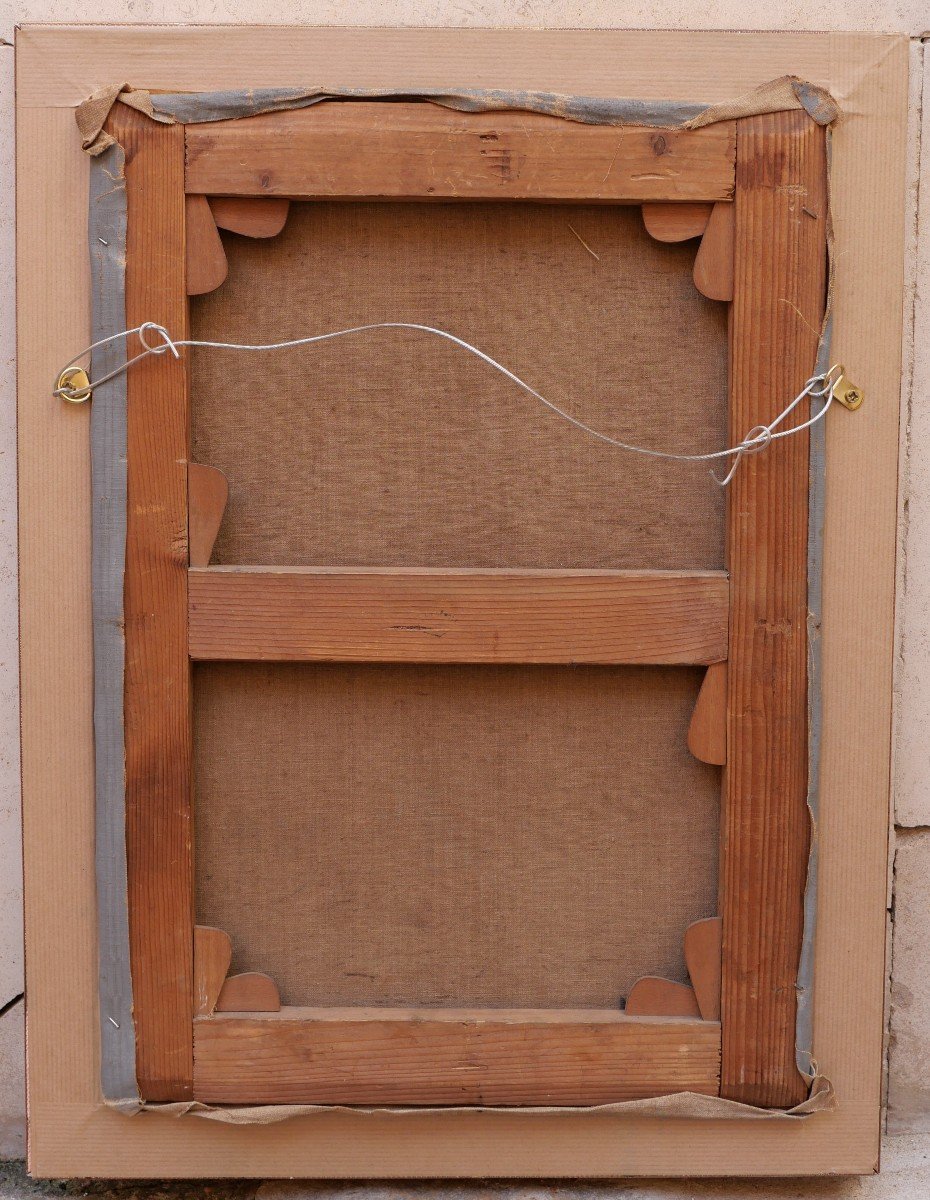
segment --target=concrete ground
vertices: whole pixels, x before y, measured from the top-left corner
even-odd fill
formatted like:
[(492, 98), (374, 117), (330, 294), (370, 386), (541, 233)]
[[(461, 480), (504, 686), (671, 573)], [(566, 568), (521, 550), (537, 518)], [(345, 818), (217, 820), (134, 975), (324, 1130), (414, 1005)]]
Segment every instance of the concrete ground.
[[(271, 1200), (495, 1200), (637, 1200), (721, 1197), (808, 1198), (930, 1199), (930, 823), (930, 467), (930, 77), (924, 53), (930, 10), (925, 0), (773, 0), (762, 6), (731, 0), (465, 0), (99, 0), (91, 7), (82, 0), (0, 0), (0, 741), (0, 1160), (0, 1200), (53, 1196), (99, 1196), (119, 1200), (220, 1197)], [(32, 1183), (22, 1167), (24, 1121), (21, 885), (19, 871), (14, 340), (13, 115), (13, 30), (16, 22), (88, 22), (494, 26), (845, 29), (905, 32), (912, 40), (912, 122), (908, 209), (909, 255), (902, 432), (893, 874), (890, 901), (890, 980), (887, 1129), (881, 1176), (846, 1180), (612, 1182), (603, 1184), (310, 1184), (213, 1182), (192, 1184)]]

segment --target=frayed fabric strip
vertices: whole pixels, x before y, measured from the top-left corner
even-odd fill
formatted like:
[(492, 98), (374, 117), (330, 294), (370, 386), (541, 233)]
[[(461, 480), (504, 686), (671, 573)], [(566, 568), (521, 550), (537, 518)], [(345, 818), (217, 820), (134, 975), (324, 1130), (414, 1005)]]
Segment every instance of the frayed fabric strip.
[(190, 1116), (236, 1125), (272, 1124), (314, 1114), (338, 1112), (367, 1116), (424, 1116), (431, 1117), (468, 1113), (526, 1117), (608, 1115), (669, 1119), (724, 1120), (764, 1120), (795, 1121), (814, 1113), (834, 1110), (837, 1106), (835, 1093), (829, 1081), (821, 1076), (814, 1080), (809, 1098), (791, 1109), (764, 1109), (714, 1096), (691, 1093), (678, 1093), (668, 1096), (586, 1107), (357, 1107), (341, 1105), (276, 1105), (245, 1107), (220, 1107), (195, 1101), (169, 1104), (115, 1103), (110, 1106), (127, 1115), (154, 1114), (176, 1118)]

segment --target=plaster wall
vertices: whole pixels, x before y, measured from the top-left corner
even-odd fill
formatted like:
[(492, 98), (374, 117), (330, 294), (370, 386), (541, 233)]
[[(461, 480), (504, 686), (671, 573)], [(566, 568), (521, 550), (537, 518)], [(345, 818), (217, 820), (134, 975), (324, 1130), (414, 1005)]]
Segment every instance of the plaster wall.
[[(898, 1198), (930, 1196), (930, 853), (930, 462), (930, 54), (925, 57), (923, 36), (930, 26), (930, 9), (925, 0), (778, 0), (754, 6), (739, 0), (521, 0), (173, 0), (97, 0), (91, 9), (83, 0), (0, 0), (0, 1158), (22, 1153), (22, 911), (20, 866), (16, 581), (15, 406), (14, 370), (13, 33), (16, 23), (196, 23), (562, 28), (585, 27), (860, 30), (906, 33), (912, 40), (911, 108), (905, 358), (902, 394), (902, 444), (894, 769), (897, 831), (890, 906), (891, 970), (887, 1137), (884, 1174), (875, 1180), (725, 1184), (634, 1184), (578, 1189), (575, 1197), (769, 1196), (772, 1200), (797, 1196)], [(0, 1198), (39, 1195), (14, 1172), (0, 1181)], [(355, 1188), (360, 1200), (394, 1200), (423, 1189)], [(571, 1189), (562, 1187), (511, 1189), (523, 1200), (540, 1195), (568, 1197)], [(468, 1194), (476, 1200), (484, 1191), (451, 1187), (434, 1191), (429, 1200)], [(299, 1194), (267, 1184), (266, 1200)], [(317, 1186), (301, 1194), (322, 1198), (339, 1190)]]

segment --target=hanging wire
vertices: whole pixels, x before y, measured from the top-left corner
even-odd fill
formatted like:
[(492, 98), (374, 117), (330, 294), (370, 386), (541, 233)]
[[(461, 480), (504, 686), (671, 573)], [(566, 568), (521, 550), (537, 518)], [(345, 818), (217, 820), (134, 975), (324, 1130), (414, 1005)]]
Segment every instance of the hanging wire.
[[(147, 320), (140, 325), (98, 340), (70, 360), (61, 371), (52, 394), (71, 401), (87, 400), (94, 390), (122, 374), (147, 357), (169, 353), (180, 359), (180, 348), (190, 347), (247, 352), (264, 352), (299, 347), (382, 329), (398, 329), (418, 331), (444, 339), (472, 354), (499, 372), (555, 414), (589, 436), (621, 450), (658, 459), (687, 462), (714, 462), (721, 459), (733, 459), (722, 478), (711, 470), (711, 476), (724, 488), (731, 482), (744, 455), (755, 454), (767, 448), (774, 441), (800, 433), (825, 417), (835, 397), (835, 391), (842, 378), (842, 368), (837, 364), (807, 380), (801, 392), (769, 423), (754, 426), (737, 445), (722, 450), (700, 453), (671, 452), (640, 446), (614, 438), (594, 428), (555, 404), (502, 364), (472, 344), (445, 330), (421, 324), (405, 322), (377, 322), (275, 343), (252, 344), (190, 339), (174, 339), (162, 325)], [(66, 372), (95, 349), (134, 335), (138, 337), (142, 351), (85, 387), (73, 386), (63, 381)], [(822, 407), (804, 422), (785, 429), (778, 428), (807, 397), (824, 400)], [(153, 336), (160, 339), (154, 343), (148, 339)]]

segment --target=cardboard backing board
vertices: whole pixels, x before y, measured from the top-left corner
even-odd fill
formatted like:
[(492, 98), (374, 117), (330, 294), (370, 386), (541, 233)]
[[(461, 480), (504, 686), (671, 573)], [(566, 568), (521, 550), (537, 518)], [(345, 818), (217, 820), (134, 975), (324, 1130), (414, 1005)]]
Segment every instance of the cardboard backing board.
[[(79, 537), (83, 429), (80, 416), (23, 404), (22, 446), (24, 529), (24, 771), (27, 783), (27, 874), (33, 873), (28, 919), (33, 946), (85, 947), (67, 991), (54, 987), (62, 956), (32, 957), (31, 1055), (34, 1163), (40, 1171), (139, 1173), (235, 1171), (294, 1174), (590, 1174), (870, 1169), (877, 1139), (886, 812), (874, 800), (887, 790), (887, 704), (891, 654), (879, 631), (890, 630), (899, 313), (886, 297), (897, 294), (900, 272), (900, 175), (903, 128), (904, 41), (856, 37), (599, 34), (530, 35), (518, 53), (513, 34), (469, 35), (452, 50), (454, 34), (411, 32), (407, 54), (389, 60), (379, 34), (314, 34), (293, 60), (301, 38), (288, 31), (262, 31), (278, 48), (246, 59), (273, 83), (334, 63), (363, 82), (401, 84), (420, 55), (424, 81), (468, 55), (472, 82), (531, 87), (545, 62), (552, 89), (643, 95), (669, 94), (653, 64), (660, 61), (678, 88), (711, 99), (737, 94), (780, 69), (808, 76), (832, 89), (857, 119), (837, 131), (836, 224), (846, 268), (886, 282), (885, 304), (865, 305), (862, 288), (837, 291), (837, 340), (858, 357), (855, 376), (876, 400), (857, 425), (830, 426), (828, 483), (825, 606), (824, 865), (816, 1042), (840, 1094), (841, 1109), (790, 1132), (790, 1156), (782, 1129), (741, 1124), (715, 1132), (712, 1124), (598, 1117), (520, 1119), (501, 1114), (414, 1118), (331, 1114), (271, 1130), (217, 1130), (171, 1125), (151, 1116), (129, 1125), (95, 1105), (93, 1019), (82, 1021), (72, 1006), (81, 995), (92, 1012), (93, 972), (89, 884), (72, 857), (83, 836), (90, 851), (89, 766), (89, 707), (85, 712), (83, 756), (73, 701), (81, 686), (68, 690), (71, 744), (52, 760), (40, 745), (55, 709), (38, 699), (63, 683), (56, 650), (88, 644), (80, 611), (42, 608), (63, 587), (86, 586), (87, 543)], [(26, 33), (21, 42), (21, 186), (59, 206), (76, 245), (46, 244), (28, 205), (21, 210), (24, 273), (22, 383), (29, 396), (43, 395), (60, 359), (53, 345), (68, 333), (87, 344), (85, 293), (75, 288), (75, 311), (62, 319), (56, 285), (63, 261), (77, 266), (71, 278), (87, 281), (82, 257), (83, 197), (72, 183), (85, 177), (71, 146), (70, 113), (54, 109), (72, 102), (46, 90), (57, 37), (64, 61), (74, 62), (74, 39), (53, 31)], [(227, 37), (223, 31), (192, 31), (190, 59), (178, 51), (180, 31), (92, 33), (79, 61), (90, 62), (96, 45), (120, 44), (121, 68), (108, 72), (107, 50), (92, 60), (105, 75), (81, 82), (80, 96), (103, 78), (128, 75), (154, 86), (211, 86), (203, 40)], [(75, 168), (59, 191), (46, 156), (52, 144)], [(64, 1060), (37, 1034), (43, 1027), (71, 1031)], [(62, 807), (70, 826), (45, 819), (47, 798), (64, 792), (74, 801)], [(144, 37), (163, 50), (172, 79), (155, 79)], [(76, 524), (52, 555), (64, 507)], [(125, 37), (142, 39), (143, 54), (134, 64)], [(238, 31), (230, 31), (216, 64), (234, 49)], [(488, 56), (475, 66), (475, 45), (483, 41)], [(853, 898), (844, 886), (851, 874), (860, 881)], [(86, 926), (67, 929), (82, 907)], [(63, 461), (48, 471), (49, 446)], [(367, 43), (368, 74), (357, 55)], [(844, 177), (860, 184), (842, 196)], [(341, 1122), (350, 1138), (332, 1138)], [(871, 503), (862, 513), (863, 486)]]

